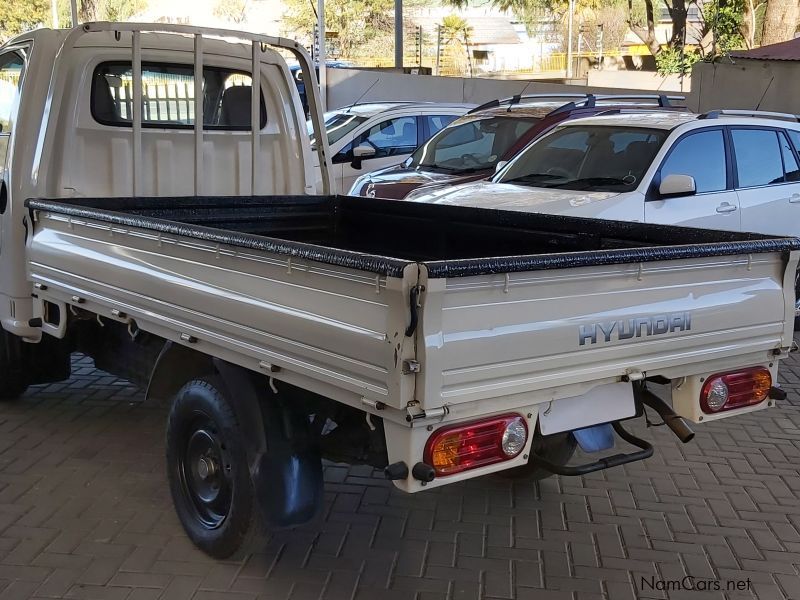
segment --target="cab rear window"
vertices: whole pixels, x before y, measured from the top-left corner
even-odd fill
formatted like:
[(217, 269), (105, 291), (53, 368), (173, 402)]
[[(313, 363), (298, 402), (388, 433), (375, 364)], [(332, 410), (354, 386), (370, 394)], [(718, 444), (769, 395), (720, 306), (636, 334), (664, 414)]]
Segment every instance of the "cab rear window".
[[(179, 65), (142, 62), (142, 127), (186, 129), (194, 127), (195, 120), (194, 91), (194, 70), (192, 65)], [(203, 67), (203, 128), (211, 130), (249, 130), (251, 126), (251, 89), (252, 79), (250, 73), (218, 67)], [(126, 127), (132, 126), (133, 92), (132, 66), (130, 62), (105, 62), (96, 67), (93, 74), (91, 96), (91, 111), (95, 120), (104, 125)], [(266, 109), (262, 91), (260, 102), (260, 128), (265, 128), (267, 121)]]

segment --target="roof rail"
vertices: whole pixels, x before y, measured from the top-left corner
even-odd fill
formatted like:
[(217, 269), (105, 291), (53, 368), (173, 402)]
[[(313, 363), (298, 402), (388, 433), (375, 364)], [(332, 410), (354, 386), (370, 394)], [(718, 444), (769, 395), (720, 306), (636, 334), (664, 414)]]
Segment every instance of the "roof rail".
[(660, 107), (672, 107), (672, 101), (680, 101), (685, 102), (685, 96), (679, 95), (651, 94), (604, 94), (595, 96), (597, 100), (655, 100)]
[(489, 101), (470, 110), (467, 114), (471, 114), (478, 111), (501, 106), (508, 103), (509, 108), (519, 103), (523, 100), (544, 99), (583, 99), (587, 97), (587, 94), (575, 93), (541, 93), (543, 94), (517, 95), (502, 99), (496, 99)]
[(698, 116), (698, 119), (715, 119), (727, 116), (732, 116), (758, 118), (767, 118), (783, 120), (794, 122), (800, 122), (800, 115), (796, 115), (787, 113), (753, 110), (745, 110), (724, 109), (709, 111)]
[[(673, 108), (671, 101), (685, 101), (685, 96), (672, 96), (649, 94), (633, 95), (635, 94), (611, 94), (601, 95), (587, 94), (585, 99), (581, 104), (580, 108), (592, 108), (596, 107), (598, 101), (612, 102), (619, 100), (625, 101), (630, 100), (657, 100), (658, 107), (665, 108)], [(573, 110), (579, 107), (575, 102), (570, 102), (552, 111), (550, 114), (556, 114)], [(644, 108), (636, 104), (631, 103), (631, 108)], [(625, 104), (625, 102), (621, 102), (618, 104)], [(610, 111), (606, 111), (602, 114), (605, 114)]]
[(685, 101), (685, 97), (680, 95), (648, 94), (605, 94), (599, 95), (591, 93), (543, 93), (528, 95), (517, 95), (503, 99), (497, 99), (487, 102), (472, 109), (466, 114), (471, 114), (475, 112), (508, 104), (509, 111), (515, 105), (524, 100), (568, 99), (571, 101), (555, 110), (565, 111), (577, 108), (579, 103), (584, 107), (594, 107), (597, 101), (634, 100), (656, 100), (659, 107), (672, 107), (672, 101)]

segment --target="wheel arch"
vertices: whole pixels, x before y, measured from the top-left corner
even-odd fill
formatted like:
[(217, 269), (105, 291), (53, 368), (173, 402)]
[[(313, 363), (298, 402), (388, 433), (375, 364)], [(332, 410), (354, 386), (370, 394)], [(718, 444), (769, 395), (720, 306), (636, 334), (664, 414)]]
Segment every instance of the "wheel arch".
[(244, 440), (249, 472), (254, 486), (257, 499), (266, 523), (273, 528), (291, 527), (310, 521), (321, 508), (324, 497), (321, 458), (318, 445), (308, 430), (308, 419), (292, 400), (292, 388), (282, 384), (283, 391), (275, 395), (270, 389), (268, 380), (264, 375), (168, 341), (159, 356), (153, 369), (147, 391), (147, 398), (167, 403), (190, 380), (216, 374), (224, 384), (224, 393), (234, 412)]

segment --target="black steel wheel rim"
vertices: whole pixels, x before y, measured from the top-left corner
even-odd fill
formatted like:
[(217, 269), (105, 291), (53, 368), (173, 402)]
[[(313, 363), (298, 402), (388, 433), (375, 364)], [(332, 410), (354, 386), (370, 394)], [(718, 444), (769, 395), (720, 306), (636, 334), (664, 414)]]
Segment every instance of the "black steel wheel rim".
[(232, 499), (233, 485), (231, 478), (231, 468), (224, 441), (219, 434), (219, 429), (213, 419), (205, 413), (196, 412), (186, 428), (182, 437), (178, 466), (179, 474), (185, 503), (200, 523), (207, 529), (215, 529), (221, 526), (229, 514)]

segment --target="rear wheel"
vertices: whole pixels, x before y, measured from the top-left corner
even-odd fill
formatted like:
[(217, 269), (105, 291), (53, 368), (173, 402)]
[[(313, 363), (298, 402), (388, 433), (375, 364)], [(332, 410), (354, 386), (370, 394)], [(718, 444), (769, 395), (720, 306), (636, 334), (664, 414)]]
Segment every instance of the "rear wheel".
[[(577, 446), (577, 441), (571, 432), (559, 433), (543, 437), (537, 425), (531, 445), (531, 453), (540, 456), (550, 462), (561, 466), (566, 465), (573, 456)], [(554, 475), (533, 462), (528, 462), (527, 464), (500, 472), (502, 476), (514, 479), (525, 479), (540, 480)]]
[(240, 428), (230, 403), (226, 398), (227, 392), (221, 379), (212, 376), (192, 380), (182, 387), (176, 395), (169, 415), (167, 429), (167, 465), (171, 493), (178, 517), (191, 540), (207, 554), (220, 559), (247, 553), (262, 531), (260, 510), (256, 502)]
[(22, 395), (27, 389), (29, 385), (28, 366), (27, 362), (28, 353), (24, 343), (19, 337), (15, 336), (0, 328), (0, 382), (0, 401), (12, 400)]

